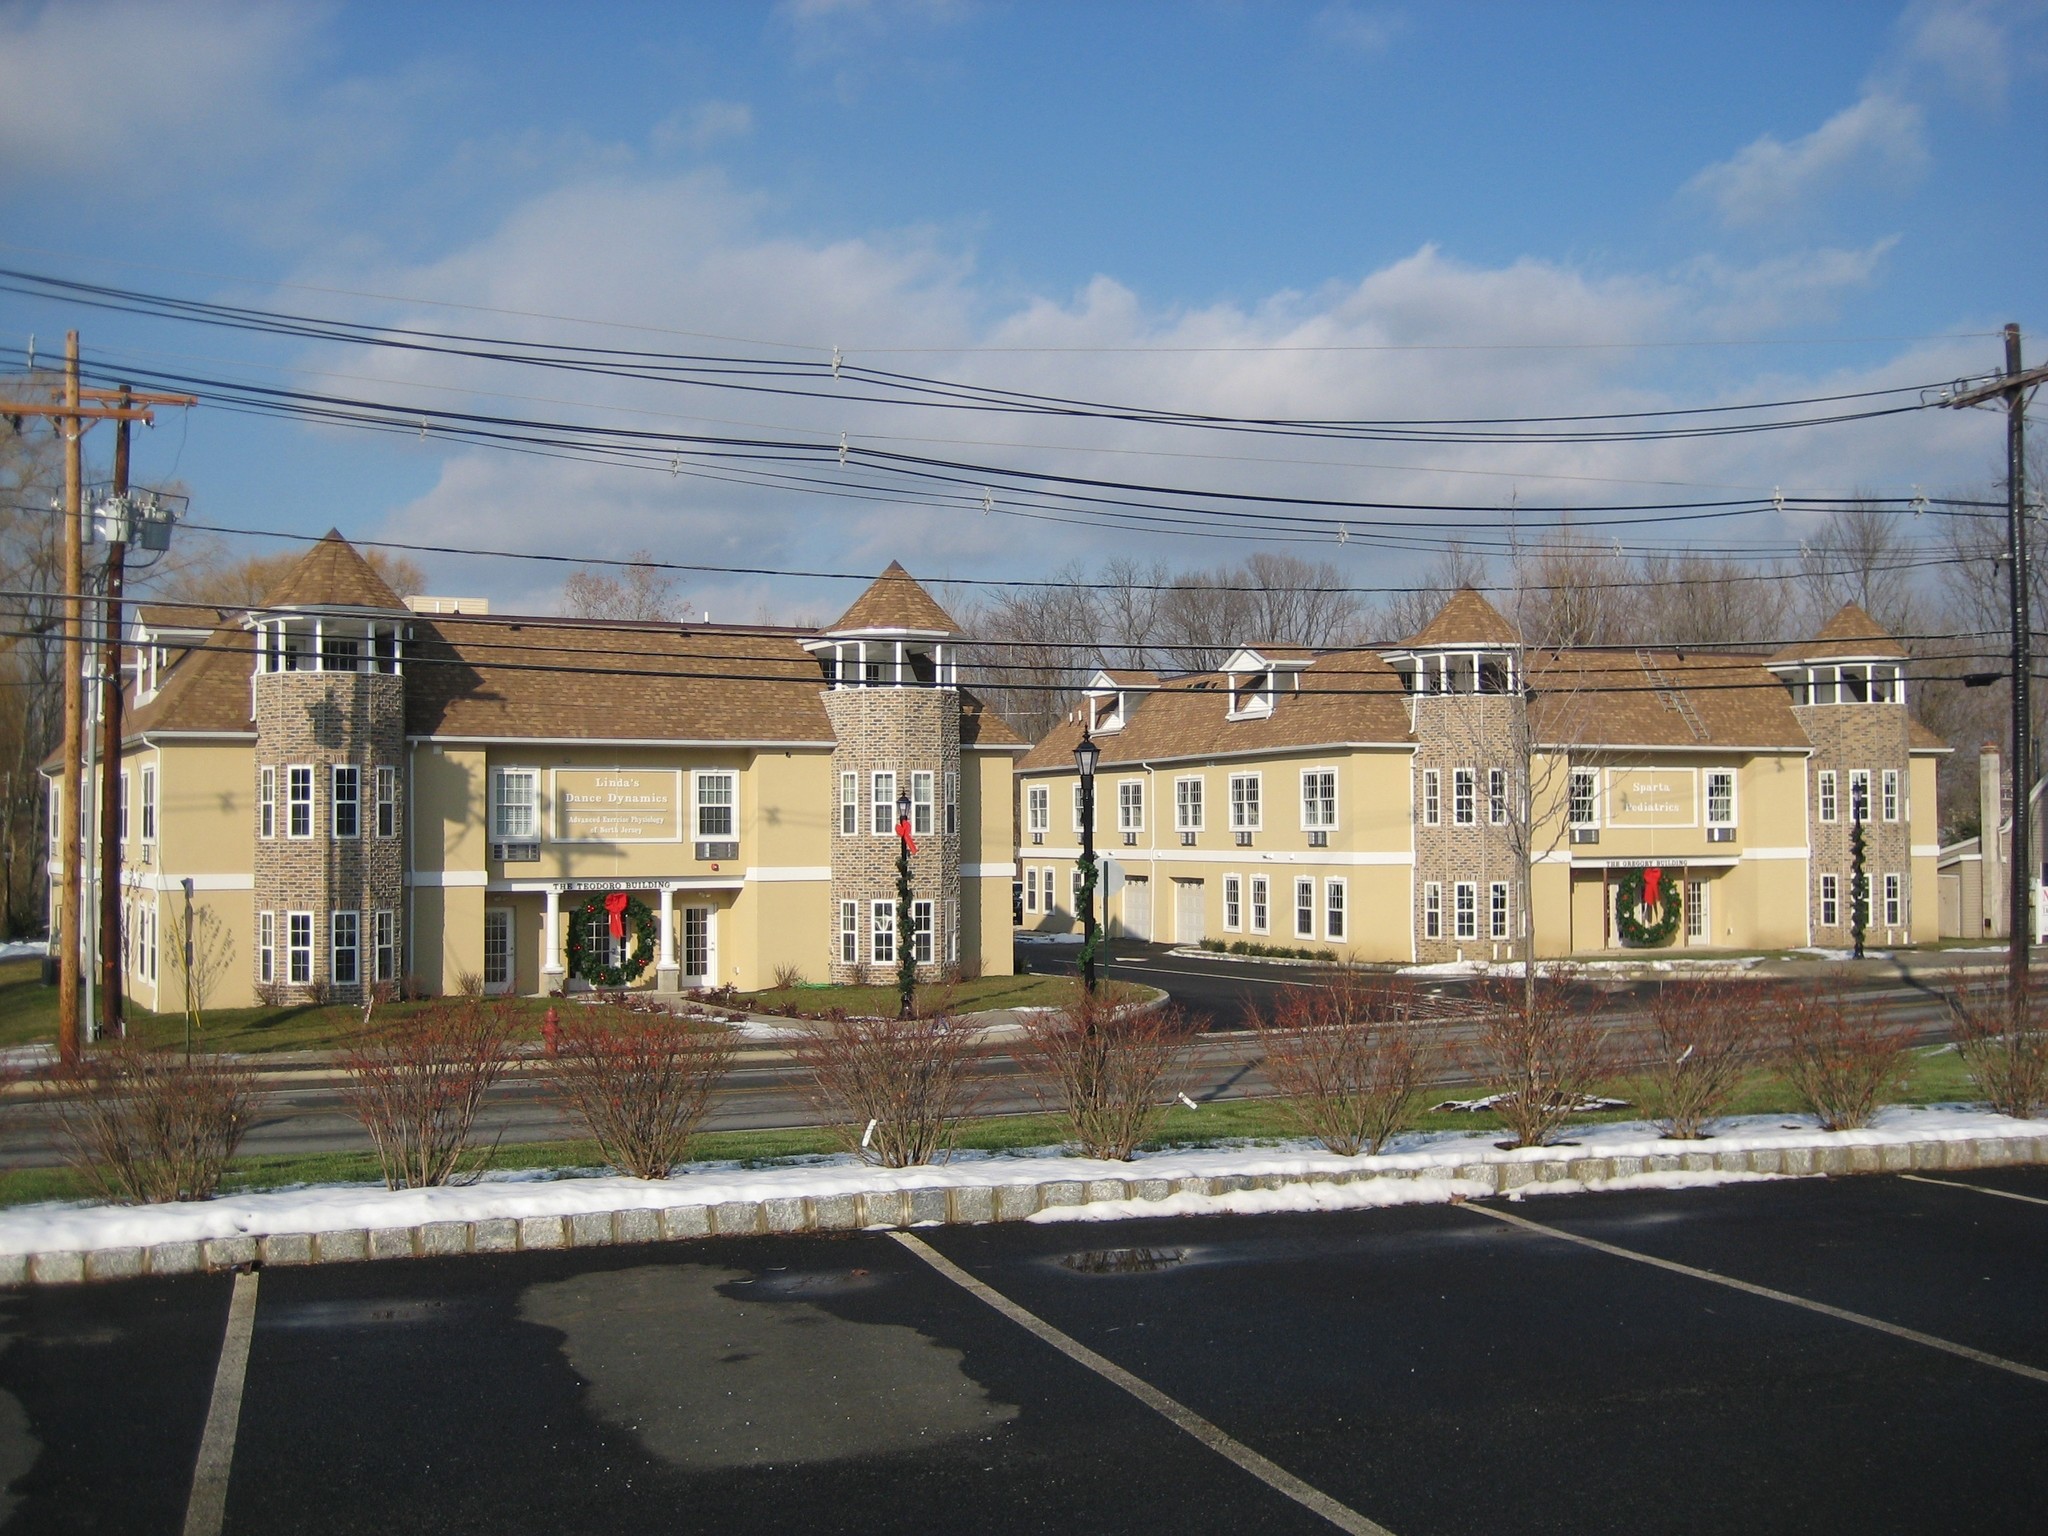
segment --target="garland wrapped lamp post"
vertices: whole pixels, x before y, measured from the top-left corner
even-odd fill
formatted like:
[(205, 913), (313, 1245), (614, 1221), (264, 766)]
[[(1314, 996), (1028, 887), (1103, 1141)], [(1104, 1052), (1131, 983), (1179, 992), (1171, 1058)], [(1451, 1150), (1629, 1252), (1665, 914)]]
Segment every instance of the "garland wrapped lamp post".
[(898, 847), (897, 872), (896, 932), (900, 1018), (908, 1019), (913, 1016), (917, 966), (912, 908), (913, 894), (910, 859), (916, 848), (911, 823), (911, 801), (908, 793), (899, 794), (896, 802)]
[(1865, 820), (1867, 786), (1856, 785), (1852, 780), (1851, 871), (1851, 921), (1854, 959), (1865, 958), (1865, 942), (1869, 913), (1866, 867), (1866, 843)]
[(1097, 882), (1097, 864), (1094, 846), (1094, 778), (1101, 750), (1085, 726), (1084, 733), (1073, 752), (1079, 776), (1082, 847), (1079, 865), (1081, 879), (1076, 904), (1083, 935), (1080, 957), (1080, 967), (1085, 990), (1092, 994), (1097, 988), (1096, 957), (1099, 937), (1095, 916), (1095, 894)]

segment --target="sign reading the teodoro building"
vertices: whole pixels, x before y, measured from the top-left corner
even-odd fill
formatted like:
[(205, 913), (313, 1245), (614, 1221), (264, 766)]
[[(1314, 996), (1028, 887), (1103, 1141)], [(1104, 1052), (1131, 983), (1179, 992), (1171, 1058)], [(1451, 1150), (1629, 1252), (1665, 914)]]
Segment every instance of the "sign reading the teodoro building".
[(1671, 828), (1696, 825), (1697, 771), (1690, 768), (1629, 768), (1608, 770), (1606, 823), (1617, 828)]
[(680, 769), (556, 769), (553, 776), (553, 841), (610, 844), (681, 841), (683, 826), (683, 801)]

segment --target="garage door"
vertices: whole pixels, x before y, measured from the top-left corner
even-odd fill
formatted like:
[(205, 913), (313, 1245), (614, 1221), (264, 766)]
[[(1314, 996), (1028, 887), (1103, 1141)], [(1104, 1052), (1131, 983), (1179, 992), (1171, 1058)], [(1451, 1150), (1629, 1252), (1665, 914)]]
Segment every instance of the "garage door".
[(1122, 929), (1125, 936), (1142, 941), (1151, 940), (1151, 890), (1149, 877), (1127, 877), (1124, 883), (1122, 897)]
[(1203, 881), (1175, 880), (1175, 942), (1182, 944), (1198, 943), (1205, 937), (1204, 922)]

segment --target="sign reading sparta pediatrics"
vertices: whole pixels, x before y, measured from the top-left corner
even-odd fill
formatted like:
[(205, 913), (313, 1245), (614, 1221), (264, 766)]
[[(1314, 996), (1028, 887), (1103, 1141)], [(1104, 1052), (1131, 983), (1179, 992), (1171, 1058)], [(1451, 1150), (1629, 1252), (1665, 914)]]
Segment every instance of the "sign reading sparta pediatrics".
[(1698, 825), (1697, 790), (1697, 770), (1689, 768), (1630, 768), (1607, 770), (1606, 823), (1615, 828), (1682, 828)]
[(679, 769), (556, 769), (553, 774), (553, 800), (552, 837), (554, 841), (615, 844), (681, 841), (683, 829), (683, 799)]

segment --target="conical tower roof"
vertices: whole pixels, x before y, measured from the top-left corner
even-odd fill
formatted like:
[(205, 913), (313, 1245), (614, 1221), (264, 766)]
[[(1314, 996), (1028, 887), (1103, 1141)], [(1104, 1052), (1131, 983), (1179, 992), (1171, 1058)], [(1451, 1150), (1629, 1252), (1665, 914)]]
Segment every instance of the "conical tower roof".
[(1403, 644), (1411, 648), (1469, 645), (1515, 645), (1520, 643), (1520, 636), (1511, 623), (1485, 598), (1472, 587), (1464, 587), (1455, 592), (1431, 620)]
[(954, 620), (899, 562), (893, 561), (826, 632), (836, 634), (871, 632), (917, 632), (951, 636), (960, 632)]
[(265, 599), (265, 606), (275, 608), (329, 607), (404, 611), (405, 604), (338, 530), (332, 529), (287, 572)]
[(1870, 657), (1904, 659), (1908, 654), (1905, 648), (1861, 607), (1853, 602), (1844, 604), (1825, 624), (1812, 640), (1792, 643), (1769, 658), (1772, 665), (1841, 657)]

